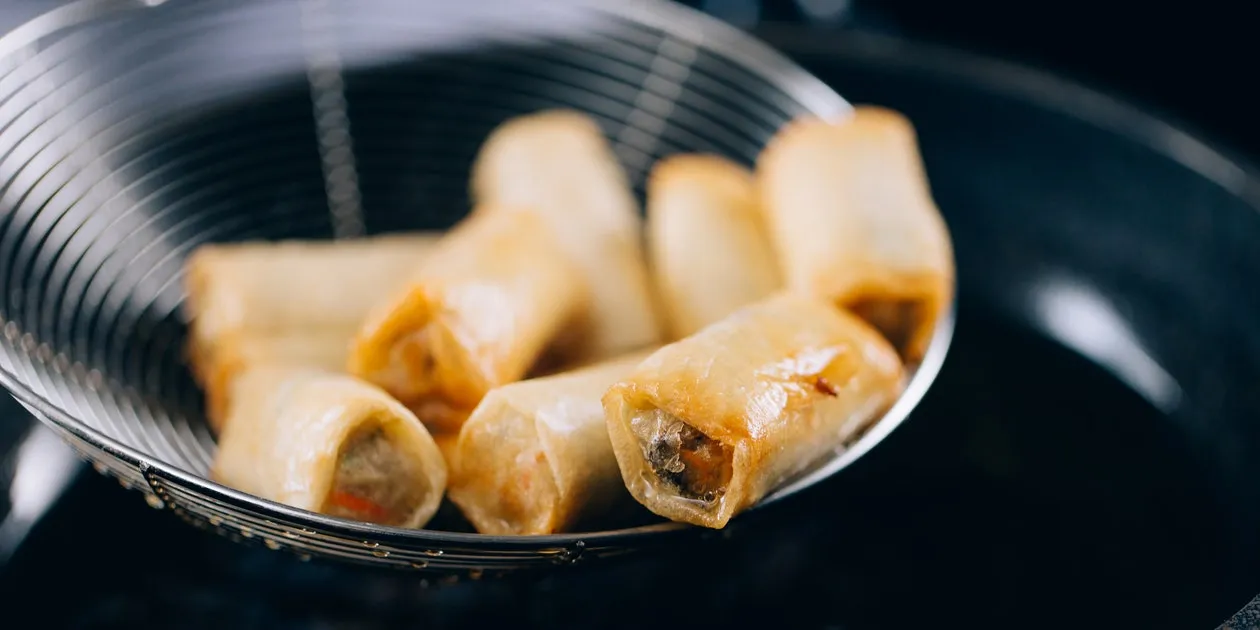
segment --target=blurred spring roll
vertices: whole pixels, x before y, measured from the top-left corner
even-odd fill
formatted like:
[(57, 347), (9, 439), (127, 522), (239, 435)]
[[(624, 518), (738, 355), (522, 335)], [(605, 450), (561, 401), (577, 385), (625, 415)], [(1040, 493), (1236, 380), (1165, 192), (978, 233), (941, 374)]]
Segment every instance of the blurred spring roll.
[(603, 398), (610, 438), (624, 482), (634, 498), (653, 512), (668, 519), (713, 528), (723, 528), (732, 517), (839, 448), (891, 406), (901, 391), (904, 371), (897, 353), (879, 333), (861, 320), (811, 295), (781, 293), (742, 309), (686, 339), (663, 347), (640, 364), (631, 375), (612, 386)]
[(183, 307), (190, 322), (193, 363), (204, 362), (220, 338), (234, 334), (291, 333), (301, 329), (318, 328), (356, 329), (371, 308), (403, 284), (407, 271), (418, 267), (441, 237), (438, 233), (418, 233), (333, 241), (250, 242), (202, 245), (189, 257), (184, 271), (188, 297)]
[(344, 371), (350, 342), (354, 329), (331, 329), (297, 330), (289, 333), (259, 334), (231, 334), (219, 339), (214, 348), (213, 359), (195, 362), (205, 394), (207, 419), (212, 430), (216, 433), (221, 432), (227, 419), (227, 412), (232, 392), (232, 382), (238, 375), (251, 368), (267, 366), (286, 367), (304, 367), (336, 372)]
[(430, 433), (436, 443), (447, 465), (448, 471), (453, 475), (456, 468), (456, 449), (459, 435), (459, 431), (439, 431)]
[(724, 158), (705, 155), (678, 155), (657, 162), (649, 179), (647, 193), (647, 226), (649, 255), (669, 339), (681, 339), (726, 316), (738, 308), (764, 298), (780, 288), (780, 276), (757, 203), (757, 193), (752, 172)]
[(449, 496), (480, 533), (496, 535), (539, 535), (573, 531), (610, 519), (635, 506), (622, 481), (609, 438), (600, 397), (617, 380), (629, 374), (648, 353), (641, 352), (571, 372), (509, 384), (490, 391), (463, 426), (453, 456)]
[(834, 123), (815, 119), (802, 119), (785, 126), (769, 144), (758, 160), (757, 171), (772, 241), (779, 257), (787, 286), (824, 296), (867, 320), (887, 336), (909, 362), (921, 359), (931, 341), (936, 321), (952, 299), (954, 276), (952, 247), (947, 227), (933, 200), (912, 125), (900, 114), (883, 108), (859, 107), (851, 118)]
[(189, 322), (188, 362), (195, 379), (206, 393), (208, 422), (215, 432), (222, 431), (233, 377), (246, 368), (267, 365), (308, 367), (343, 371), (350, 341), (369, 310), (405, 282), (405, 273), (421, 263), (439, 239), (436, 233), (416, 233), (337, 241), (244, 242), (201, 246), (188, 259), (185, 278), (188, 296), (184, 306)]
[(380, 386), (408, 406), (434, 431), (455, 431), (490, 388), (522, 379), (564, 329), (573, 325), (586, 313), (586, 295), (581, 278), (558, 246), (547, 223), (530, 211), (478, 211), (456, 226), (421, 265), (416, 276), (402, 291), (370, 313), (352, 343), (347, 371)]
[(313, 370), (269, 367), (248, 370), (234, 381), (229, 420), (221, 437), (211, 473), (214, 479), (236, 489), (305, 510), (379, 524), (415, 528), (425, 525), (437, 510), (447, 483), (447, 468), (430, 434), (412, 413), (381, 390), (350, 376)]
[(651, 288), (643, 257), (641, 227), (636, 203), (623, 171), (595, 121), (577, 112), (557, 110), (517, 117), (499, 126), (485, 141), (475, 162), (472, 175), (472, 194), (479, 206), (498, 209), (517, 208), (535, 210), (549, 222), (561, 245), (579, 267), (592, 301), (589, 328), (573, 351), (573, 361), (595, 361), (659, 343), (659, 331)]

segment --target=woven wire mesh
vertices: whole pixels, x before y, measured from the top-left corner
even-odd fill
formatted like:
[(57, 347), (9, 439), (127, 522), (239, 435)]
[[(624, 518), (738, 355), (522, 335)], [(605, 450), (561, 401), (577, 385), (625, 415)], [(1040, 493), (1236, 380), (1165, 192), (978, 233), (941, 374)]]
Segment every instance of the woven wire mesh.
[(652, 162), (675, 152), (713, 152), (749, 165), (777, 127), (799, 114), (839, 115), (849, 106), (830, 89), (746, 36), (674, 4), (655, 0), (583, 0), (447, 2), (440, 0), (81, 0), (37, 19), (0, 40), (0, 368), (0, 380), (98, 468), (196, 524), (299, 553), (425, 569), (507, 569), (624, 552), (682, 531), (671, 524), (593, 534), (520, 539), (386, 528), (323, 517), (225, 489), (204, 478), (216, 446), (202, 414), (202, 397), (183, 362), (182, 267), (187, 254), (203, 243), (249, 239), (330, 238), (449, 226), (467, 212), (468, 167), (490, 129), (510, 116), (558, 106), (585, 111), (603, 127), (639, 196)]

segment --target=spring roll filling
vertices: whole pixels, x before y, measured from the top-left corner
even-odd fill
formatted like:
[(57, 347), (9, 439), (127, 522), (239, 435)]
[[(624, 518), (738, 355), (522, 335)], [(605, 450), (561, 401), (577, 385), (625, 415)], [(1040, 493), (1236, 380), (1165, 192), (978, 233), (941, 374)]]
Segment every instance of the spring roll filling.
[(920, 300), (905, 298), (900, 299), (878, 298), (865, 298), (849, 304), (848, 309), (855, 315), (862, 319), (881, 332), (894, 347), (903, 349), (914, 341), (914, 336), (918, 329), (918, 325), (928, 317), (927, 306)]
[(708, 505), (715, 503), (723, 496), (733, 474), (733, 452), (731, 448), (699, 431), (676, 416), (660, 409), (638, 411), (631, 417), (631, 430), (638, 439), (641, 449), (655, 476), (668, 487), (674, 489), (682, 498)]
[(456, 382), (460, 378), (468, 379), (473, 372), (466, 360), (440, 332), (437, 323), (431, 320), (422, 326), (401, 336), (390, 346), (388, 364), (369, 377), (373, 381), (385, 384), (385, 388), (402, 401), (421, 421), (434, 426), (446, 426), (463, 422), (478, 398), (465, 391), (469, 387)]
[(387, 389), (391, 389), (404, 396), (411, 397), (427, 393), (436, 374), (437, 362), (431, 341), (431, 323), (404, 335), (389, 348), (389, 361), (384, 368), (372, 376), (375, 381), (388, 384)]
[(412, 455), (392, 441), (386, 431), (378, 424), (365, 423), (362, 427), (356, 429), (340, 448), (332, 485), (321, 512), (334, 516), (386, 525), (404, 525), (426, 499), (420, 464)]

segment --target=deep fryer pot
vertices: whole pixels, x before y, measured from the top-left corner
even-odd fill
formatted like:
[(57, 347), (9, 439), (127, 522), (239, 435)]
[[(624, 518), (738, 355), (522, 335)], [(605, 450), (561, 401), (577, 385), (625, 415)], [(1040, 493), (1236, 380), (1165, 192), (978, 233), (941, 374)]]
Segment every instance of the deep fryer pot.
[[(934, 193), (955, 235), (960, 284), (958, 336), (937, 384), (911, 420), (846, 473), (773, 509), (738, 522), (726, 536), (625, 561), (583, 563), (517, 581), (436, 585), (411, 575), (302, 561), (263, 548), (243, 549), (152, 512), (92, 475), (81, 481), (0, 575), (6, 610), (32, 610), (30, 594), (56, 588), (81, 594), (43, 616), (49, 626), (137, 627), (177, 618), (181, 627), (278, 627), (331, 619), (366, 628), (412, 623), (432, 627), (502, 624), (555, 627), (731, 624), (753, 620), (800, 627), (897, 628), (956, 622), (972, 627), (1212, 627), (1260, 590), (1260, 427), (1260, 339), (1251, 323), (1260, 320), (1254, 280), (1260, 272), (1260, 185), (1246, 166), (1160, 120), (1090, 90), (1009, 64), (857, 31), (822, 33), (779, 27), (759, 33), (852, 101), (885, 104), (906, 112), (917, 126)], [(206, 135), (241, 124), (267, 124), (281, 106), (266, 79), (235, 93), (232, 106), (186, 123)], [(347, 72), (348, 101), (369, 112), (409, 76), (404, 63), (369, 76)], [(356, 127), (358, 143), (386, 142), (393, 129), (367, 121)], [(108, 586), (96, 572), (73, 570), (85, 558), (112, 571)], [(405, 194), (408, 182), (378, 183), (378, 195)]]

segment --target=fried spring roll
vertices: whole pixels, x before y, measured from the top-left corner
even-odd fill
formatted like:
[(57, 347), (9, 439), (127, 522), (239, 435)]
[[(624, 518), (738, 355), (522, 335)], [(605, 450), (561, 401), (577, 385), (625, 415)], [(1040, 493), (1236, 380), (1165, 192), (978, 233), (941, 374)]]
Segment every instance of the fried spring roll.
[(416, 277), (403, 291), (370, 314), (352, 343), (348, 363), (349, 372), (378, 385), (407, 405), (434, 431), (455, 431), (490, 388), (521, 379), (543, 354), (549, 344), (586, 312), (586, 295), (581, 278), (565, 254), (557, 247), (548, 224), (532, 212), (483, 210), (475, 212), (452, 230), (420, 267)]
[(298, 508), (361, 521), (412, 528), (423, 527), (438, 509), (447, 481), (447, 468), (431, 435), (411, 412), (377, 388), (347, 375), (312, 370), (270, 367), (249, 370), (234, 381), (230, 417), (221, 437), (212, 469), (213, 478), (233, 488)]
[(579, 267), (592, 300), (589, 329), (579, 347), (573, 350), (574, 361), (593, 361), (656, 344), (660, 335), (649, 277), (644, 263), (641, 229), (636, 203), (623, 172), (596, 123), (581, 113), (558, 110), (517, 117), (503, 124), (488, 136), (475, 162), (472, 177), (472, 195), (479, 205), (495, 208), (527, 208), (538, 212), (551, 225), (561, 245)]
[(234, 334), (291, 333), (301, 329), (318, 328), (355, 329), (374, 305), (402, 285), (408, 271), (419, 266), (440, 238), (438, 233), (418, 233), (333, 241), (250, 242), (202, 245), (187, 260), (185, 279), (188, 297), (184, 305), (191, 329), (194, 361), (203, 360), (220, 338)]
[(235, 334), (219, 340), (214, 352), (214, 359), (200, 362), (200, 381), (205, 392), (207, 420), (214, 433), (221, 432), (226, 422), (234, 378), (250, 368), (267, 366), (284, 367), (303, 367), (335, 372), (344, 371), (350, 340), (354, 333), (354, 329), (322, 329), (318, 330), (299, 330), (287, 334), (283, 333), (250, 335)]
[(634, 498), (655, 513), (669, 519), (712, 528), (723, 528), (732, 517), (843, 445), (891, 406), (901, 391), (904, 369), (896, 352), (878, 332), (859, 319), (815, 297), (797, 293), (780, 293), (740, 310), (684, 340), (663, 347), (640, 364), (631, 375), (612, 386), (602, 399), (610, 437), (623, 480)]
[(197, 249), (187, 262), (185, 279), (188, 296), (184, 306), (190, 322), (188, 362), (195, 379), (206, 393), (208, 423), (215, 432), (222, 431), (233, 377), (248, 367), (268, 365), (344, 370), (349, 344), (367, 311), (403, 283), (407, 272), (421, 263), (439, 239), (435, 233), (417, 233), (338, 241), (249, 242), (205, 245)]
[(617, 380), (629, 374), (648, 353), (642, 352), (570, 372), (511, 384), (490, 391), (463, 426), (455, 450), (449, 496), (480, 533), (500, 535), (538, 535), (574, 531), (620, 513), (634, 502), (625, 489), (609, 440), (600, 397)]
[(873, 107), (859, 107), (851, 118), (835, 123), (805, 118), (787, 125), (768, 145), (758, 161), (757, 172), (772, 241), (780, 259), (787, 286), (821, 295), (860, 315), (886, 335), (909, 362), (921, 359), (931, 340), (937, 320), (952, 299), (954, 276), (952, 247), (947, 227), (933, 200), (911, 124), (897, 112)]
[(767, 296), (781, 287), (778, 265), (765, 232), (752, 173), (738, 165), (720, 157), (704, 155), (678, 155), (658, 162), (649, 178), (647, 196), (649, 258), (656, 282), (664, 322), (671, 340), (684, 338), (740, 308)]

